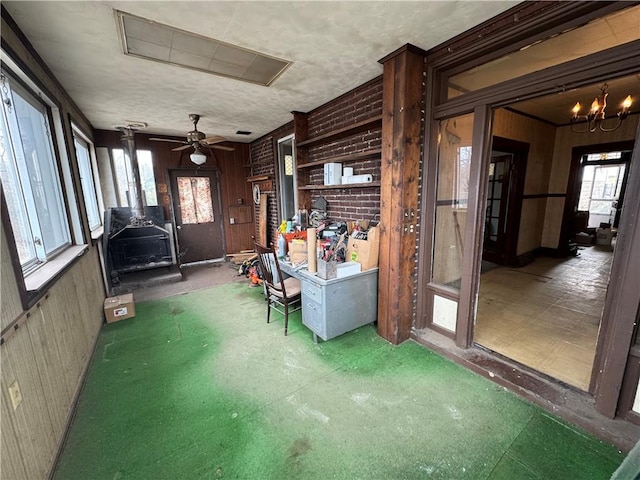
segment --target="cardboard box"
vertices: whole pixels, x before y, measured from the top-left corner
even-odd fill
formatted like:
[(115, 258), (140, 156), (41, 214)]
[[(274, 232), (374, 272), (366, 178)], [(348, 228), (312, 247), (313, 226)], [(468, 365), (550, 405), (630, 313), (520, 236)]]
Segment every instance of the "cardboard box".
[(106, 298), (104, 302), (104, 310), (107, 323), (111, 323), (122, 320), (134, 317), (135, 315), (135, 306), (133, 298), (133, 294), (129, 293), (129, 294)]
[(362, 271), (365, 271), (378, 266), (379, 244), (379, 227), (371, 227), (368, 232), (368, 236), (367, 240), (357, 240), (351, 237), (348, 240), (346, 261), (354, 261), (360, 263)]
[(603, 245), (608, 246), (612, 244), (612, 238), (613, 236), (611, 228), (598, 228), (596, 231), (596, 245)]
[(289, 261), (293, 264), (299, 264), (305, 262), (307, 259), (307, 252), (308, 254), (307, 246), (307, 242), (300, 240), (294, 240), (288, 244)]

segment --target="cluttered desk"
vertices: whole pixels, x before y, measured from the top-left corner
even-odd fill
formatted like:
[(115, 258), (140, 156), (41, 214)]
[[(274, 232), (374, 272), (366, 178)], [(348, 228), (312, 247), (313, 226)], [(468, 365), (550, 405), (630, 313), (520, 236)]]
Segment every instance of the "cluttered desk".
[[(286, 255), (280, 255), (279, 263), (283, 274), (299, 279), (301, 284), (302, 322), (314, 333), (314, 342), (319, 337), (325, 341), (377, 320), (378, 260), (379, 231), (377, 227), (363, 229), (357, 225), (349, 227), (345, 226), (332, 226), (306, 229), (298, 238), (289, 238), (286, 245)], [(278, 250), (283, 253), (285, 249), (281, 242)], [(280, 235), (280, 239), (286, 239), (286, 235)]]
[(330, 279), (322, 279), (315, 273), (309, 272), (307, 266), (295, 266), (290, 261), (281, 260), (280, 265), (283, 274), (292, 276), (300, 280), (302, 288), (302, 322), (314, 333), (314, 341), (319, 337), (325, 341), (357, 328), (374, 322), (377, 318), (377, 297), (378, 267)]

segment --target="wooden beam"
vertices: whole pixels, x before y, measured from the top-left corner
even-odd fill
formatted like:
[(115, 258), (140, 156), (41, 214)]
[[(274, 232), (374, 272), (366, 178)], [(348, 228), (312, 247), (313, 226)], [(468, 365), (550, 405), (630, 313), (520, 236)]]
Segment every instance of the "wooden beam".
[(397, 344), (409, 338), (413, 322), (414, 287), (417, 227), (419, 173), (422, 124), (423, 116), (425, 56), (413, 49), (400, 49), (397, 55), (384, 58), (383, 89), (381, 186), (381, 230), (380, 243), (378, 309), (378, 333), (392, 343)]

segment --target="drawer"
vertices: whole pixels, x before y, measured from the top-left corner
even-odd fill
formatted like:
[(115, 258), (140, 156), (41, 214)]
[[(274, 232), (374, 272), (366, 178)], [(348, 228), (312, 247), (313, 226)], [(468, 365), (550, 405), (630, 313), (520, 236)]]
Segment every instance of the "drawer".
[(311, 282), (307, 281), (302, 281), (302, 296), (306, 296), (316, 302), (322, 302), (322, 291), (321, 287)]
[(322, 306), (318, 303), (302, 296), (302, 323), (318, 335), (323, 335), (323, 315)]

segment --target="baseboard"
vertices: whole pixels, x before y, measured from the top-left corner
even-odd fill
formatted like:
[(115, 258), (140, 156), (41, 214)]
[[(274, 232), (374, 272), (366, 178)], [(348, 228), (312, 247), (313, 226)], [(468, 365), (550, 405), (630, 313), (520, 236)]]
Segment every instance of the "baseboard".
[(541, 256), (551, 257), (556, 258), (561, 258), (566, 256), (557, 248), (543, 247), (539, 247), (535, 249), (517, 256), (513, 267), (522, 267), (527, 265), (533, 262), (537, 258)]

